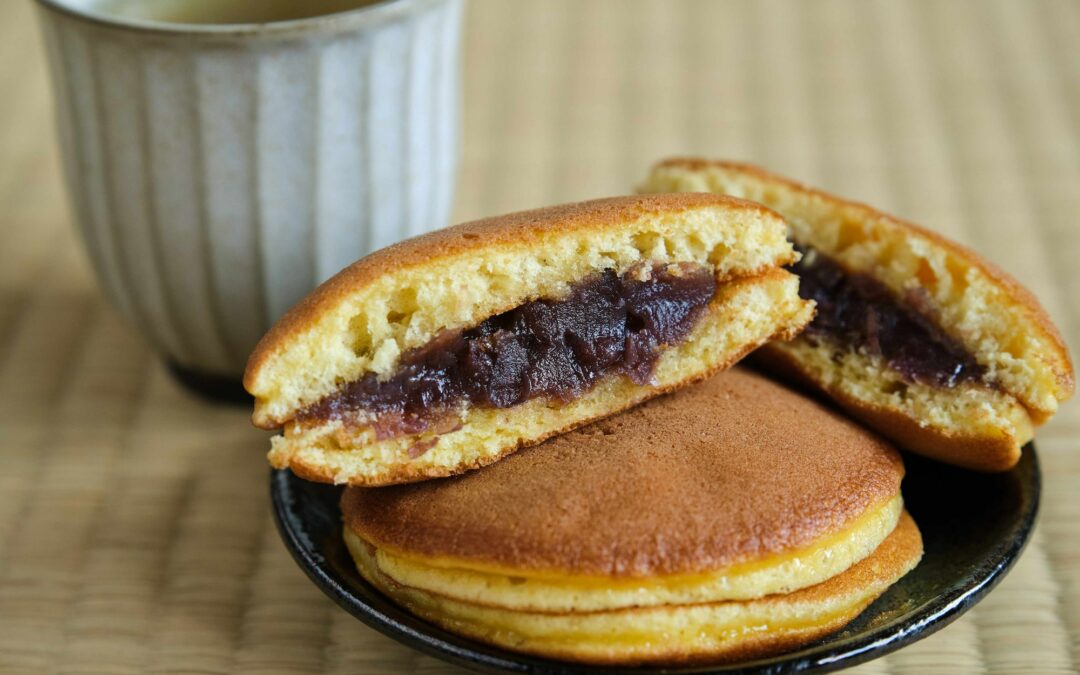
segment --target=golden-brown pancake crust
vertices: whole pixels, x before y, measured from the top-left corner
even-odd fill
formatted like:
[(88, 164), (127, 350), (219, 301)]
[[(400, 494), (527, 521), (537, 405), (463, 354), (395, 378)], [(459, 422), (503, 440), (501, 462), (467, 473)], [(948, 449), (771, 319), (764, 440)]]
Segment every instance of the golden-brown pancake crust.
[(341, 502), (347, 526), (375, 545), (403, 554), (443, 558), (508, 569), (622, 577), (706, 571), (805, 546), (853, 521), (868, 509), (897, 494), (904, 469), (900, 457), (888, 443), (819, 404), (751, 372), (736, 368), (705, 382), (519, 452), (483, 470), (446, 480), (370, 489), (348, 488)]

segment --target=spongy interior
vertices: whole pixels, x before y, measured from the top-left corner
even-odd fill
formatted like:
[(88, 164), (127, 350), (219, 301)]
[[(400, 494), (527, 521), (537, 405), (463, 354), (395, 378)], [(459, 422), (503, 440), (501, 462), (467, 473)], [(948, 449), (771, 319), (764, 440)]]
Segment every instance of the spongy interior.
[[(769, 345), (768, 349), (787, 353), (824, 389), (845, 398), (857, 400), (879, 409), (897, 411), (949, 438), (977, 437), (1013, 439), (1017, 450), (1033, 436), (1033, 425), (1027, 409), (1012, 396), (998, 389), (971, 382), (961, 382), (948, 389), (926, 384), (905, 381), (902, 376), (879, 359), (861, 352), (837, 349), (828, 343), (814, 344), (805, 338), (787, 342), (779, 342)], [(933, 448), (911, 447), (916, 450), (933, 452)]]
[(710, 266), (719, 280), (754, 273), (792, 260), (793, 254), (779, 219), (761, 211), (702, 208), (671, 214), (642, 216), (638, 220), (600, 230), (553, 231), (528, 241), (429, 260), (423, 264), (393, 270), (355, 291), (295, 337), (278, 353), (272, 355), (259, 371), (251, 389), (256, 398), (255, 422), (269, 426), (285, 422), (294, 412), (371, 371), (383, 377), (391, 373), (403, 352), (426, 344), (442, 330), (474, 326), (489, 317), (533, 299), (563, 297), (571, 285), (604, 268), (621, 273), (637, 262), (691, 262)]
[[(382, 573), (398, 583), (460, 600), (518, 610), (552, 612), (596, 611), (632, 607), (753, 599), (779, 593), (786, 593), (822, 582), (842, 572), (872, 553), (896, 526), (902, 511), (902, 498), (898, 494), (882, 503), (875, 504), (851, 523), (804, 548), (739, 563), (713, 571), (642, 578), (603, 578), (578, 576), (566, 571), (492, 569), (472, 561), (424, 558), (393, 550), (376, 542), (376, 563)], [(346, 537), (359, 536), (346, 529)]]
[(833, 202), (819, 195), (764, 178), (754, 173), (720, 165), (691, 168), (674, 164), (657, 166), (644, 188), (649, 192), (706, 191), (756, 200), (779, 212), (788, 222), (794, 241), (822, 252), (850, 271), (869, 273), (899, 296), (915, 287), (922, 288), (935, 320), (947, 334), (958, 340), (987, 371), (987, 378), (1013, 395), (1031, 409), (1038, 422), (1057, 410), (1059, 400), (1069, 397), (1069, 368), (1048, 336), (1035, 323), (1032, 312), (966, 257), (859, 204)]
[(284, 435), (273, 438), (270, 462), (280, 468), (289, 467), (308, 477), (341, 483), (376, 484), (444, 475), (483, 465), (527, 442), (536, 442), (577, 424), (622, 410), (681, 382), (705, 376), (743, 356), (748, 351), (774, 337), (789, 337), (811, 319), (813, 306), (797, 296), (797, 277), (776, 268), (763, 276), (734, 280), (722, 285), (700, 321), (685, 341), (662, 352), (656, 365), (653, 384), (641, 387), (622, 375), (603, 377), (592, 389), (568, 403), (536, 398), (511, 408), (470, 407), (464, 410), (459, 429), (435, 437), (435, 444), (420, 456), (410, 458), (408, 450), (418, 440), (410, 436), (378, 440), (370, 429), (349, 429), (338, 421), (305, 426), (295, 423), (286, 424)]

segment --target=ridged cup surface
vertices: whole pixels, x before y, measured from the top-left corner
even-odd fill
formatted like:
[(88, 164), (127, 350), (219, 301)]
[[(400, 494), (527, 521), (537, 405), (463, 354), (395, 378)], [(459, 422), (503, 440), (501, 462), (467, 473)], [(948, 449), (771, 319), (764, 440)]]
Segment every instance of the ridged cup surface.
[(99, 279), (108, 296), (162, 354), (185, 367), (239, 377), (249, 352), (274, 320), (312, 288), (354, 260), (394, 241), (448, 224), (457, 153), (459, 53), (462, 0), (399, 0), (341, 14), (260, 26), (210, 27), (103, 21), (43, 0), (40, 14), (50, 60), (67, 182), (77, 223)]

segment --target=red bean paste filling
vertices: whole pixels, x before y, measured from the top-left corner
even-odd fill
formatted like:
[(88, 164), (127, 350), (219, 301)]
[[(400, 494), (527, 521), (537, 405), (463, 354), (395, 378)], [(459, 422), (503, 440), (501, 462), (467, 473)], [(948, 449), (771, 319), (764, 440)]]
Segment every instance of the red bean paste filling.
[(791, 268), (800, 278), (799, 296), (817, 301), (817, 315), (802, 335), (813, 341), (824, 341), (853, 350), (862, 350), (880, 357), (906, 381), (950, 388), (962, 382), (982, 381), (986, 372), (962, 345), (946, 334), (918, 308), (927, 305), (925, 291), (910, 292), (902, 299), (896, 297), (885, 285), (868, 275), (846, 272), (834, 261), (811, 249), (797, 247), (805, 256)]
[(297, 416), (297, 421), (338, 419), (373, 426), (379, 439), (429, 431), (442, 432), (453, 409), (461, 403), (505, 409), (542, 396), (568, 402), (582, 395), (602, 377), (622, 373), (638, 384), (648, 384), (663, 348), (681, 342), (699, 321), (718, 286), (709, 267), (684, 262), (675, 265), (638, 266), (620, 276), (610, 270), (592, 276), (573, 286), (568, 296), (558, 300), (535, 300), (490, 318), (468, 330), (444, 331), (428, 344), (403, 354), (396, 372), (383, 382), (372, 373), (316, 403)]

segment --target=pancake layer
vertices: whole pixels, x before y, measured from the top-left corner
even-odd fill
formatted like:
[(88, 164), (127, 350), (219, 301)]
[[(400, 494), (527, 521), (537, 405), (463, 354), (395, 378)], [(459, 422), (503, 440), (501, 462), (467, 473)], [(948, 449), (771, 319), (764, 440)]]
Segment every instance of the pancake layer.
[[(811, 318), (814, 304), (799, 298), (794, 278), (779, 267), (797, 259), (778, 216), (757, 204), (711, 195), (664, 195), (610, 199), (525, 212), (459, 226), (403, 242), (363, 259), (327, 282), (294, 308), (262, 340), (249, 361), (244, 384), (256, 398), (255, 423), (265, 428), (284, 427), (284, 435), (273, 440), (270, 462), (313, 480), (361, 485), (380, 485), (449, 475), (487, 464), (510, 452), (717, 372), (768, 340), (794, 336)], [(574, 392), (573, 396), (550, 395), (507, 404), (475, 405), (464, 399), (448, 399), (436, 423), (416, 425), (414, 420), (386, 424), (379, 411), (339, 407), (347, 392), (387, 382), (418, 382), (440, 370), (413, 376), (411, 355), (430, 352), (449, 336), (480, 330), (492, 319), (538, 302), (560, 304), (603, 275), (626, 279), (648, 269), (704, 271), (717, 290), (702, 311), (693, 313), (694, 325), (670, 341), (629, 340), (642, 317), (627, 316), (613, 328), (617, 336), (626, 331), (626, 351), (657, 350), (643, 360), (652, 370), (604, 375), (561, 390)], [(484, 349), (496, 370), (516, 369), (523, 358), (532, 366), (594, 350), (598, 337), (575, 335), (563, 340), (563, 324), (539, 327), (554, 332), (560, 351), (526, 341), (502, 340), (509, 332), (496, 332)], [(665, 319), (675, 304), (658, 297), (645, 315)], [(514, 385), (535, 390), (545, 387), (530, 370), (527, 379)], [(506, 397), (480, 395), (474, 399), (500, 401)], [(413, 406), (427, 414), (431, 406)], [(646, 284), (659, 284), (660, 274)]]
[(594, 612), (554, 614), (503, 609), (462, 601), (397, 583), (383, 573), (376, 563), (376, 550), (346, 529), (346, 541), (362, 575), (381, 591), (416, 614), (451, 631), (501, 647), (547, 657), (598, 664), (632, 664), (737, 661), (791, 649), (835, 631), (854, 618), (891, 585), (916, 566), (922, 554), (922, 543), (917, 527), (905, 511), (895, 529), (869, 557), (824, 582), (787, 594), (771, 595), (754, 600), (659, 606)]
[[(371, 562), (381, 574), (400, 585), (471, 603), (508, 609), (550, 613), (594, 611), (663, 605), (741, 600), (786, 593), (822, 582), (842, 572), (872, 553), (895, 528), (903, 508), (900, 495), (867, 512), (849, 527), (805, 548), (727, 567), (715, 571), (641, 578), (618, 578), (535, 573), (522, 570), (462, 567), (447, 559), (426, 559), (378, 549)], [(346, 528), (345, 536), (351, 548), (360, 547), (362, 539)]]
[(751, 198), (779, 211), (788, 222), (793, 241), (810, 254), (823, 256), (857, 284), (860, 277), (871, 279), (932, 332), (939, 332), (962, 349), (961, 360), (974, 362), (978, 377), (946, 378), (946, 384), (911, 377), (907, 369), (885, 359), (875, 348), (873, 330), (895, 330), (870, 325), (870, 344), (851, 345), (814, 329), (791, 342), (771, 344), (758, 355), (767, 366), (826, 393), (858, 418), (909, 449), (962, 466), (991, 471), (1010, 469), (1019, 459), (1021, 445), (1031, 439), (1034, 427), (1046, 421), (1074, 391), (1073, 367), (1061, 337), (1036, 299), (1008, 275), (967, 249), (915, 225), (747, 165), (676, 158), (656, 165), (642, 189), (647, 192), (705, 191)]
[(352, 381), (369, 372), (389, 376), (400, 354), (425, 345), (445, 329), (475, 326), (487, 318), (537, 298), (557, 298), (565, 295), (570, 285), (600, 271), (612, 269), (620, 274), (641, 261), (662, 264), (691, 262), (710, 265), (719, 281), (752, 275), (796, 259), (779, 216), (758, 205), (736, 199), (703, 195), (667, 195), (605, 199), (521, 212), (451, 227), (392, 245), (358, 261), (315, 290), (284, 316), (254, 349), (245, 374), (245, 386), (256, 398), (255, 423), (267, 429), (282, 426), (300, 409), (335, 391), (342, 381)]
[(905, 381), (897, 372), (871, 355), (840, 349), (828, 343), (815, 343), (798, 338), (791, 341), (767, 345), (755, 355), (755, 361), (788, 380), (825, 392), (848, 412), (903, 447), (938, 460), (981, 471), (1004, 471), (1015, 465), (1019, 458), (1020, 448), (1034, 436), (1034, 427), (1029, 411), (1013, 397), (998, 389), (971, 383), (961, 383), (949, 388)]

